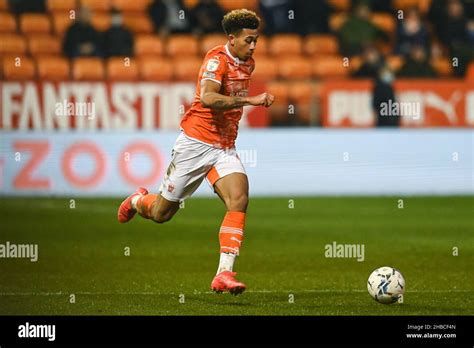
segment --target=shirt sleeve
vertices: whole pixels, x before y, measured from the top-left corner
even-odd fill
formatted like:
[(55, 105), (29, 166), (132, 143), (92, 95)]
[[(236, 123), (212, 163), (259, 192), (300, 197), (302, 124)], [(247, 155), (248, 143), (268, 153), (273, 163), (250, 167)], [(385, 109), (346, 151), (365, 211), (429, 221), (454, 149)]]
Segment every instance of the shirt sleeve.
[(200, 73), (200, 81), (210, 80), (215, 82), (221, 85), (225, 74), (227, 70), (227, 62), (223, 56), (210, 56), (205, 59), (201, 68)]

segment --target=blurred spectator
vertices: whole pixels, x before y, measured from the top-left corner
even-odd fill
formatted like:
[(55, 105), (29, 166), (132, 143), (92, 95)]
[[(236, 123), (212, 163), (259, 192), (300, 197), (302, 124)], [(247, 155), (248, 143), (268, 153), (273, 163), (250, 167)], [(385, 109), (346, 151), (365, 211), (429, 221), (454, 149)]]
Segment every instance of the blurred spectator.
[(428, 51), (430, 47), (430, 37), (426, 26), (422, 21), (418, 8), (412, 7), (406, 11), (404, 18), (398, 22), (396, 43), (394, 53), (401, 55), (408, 55), (412, 46), (415, 45), (421, 45)]
[(265, 25), (263, 30), (265, 35), (272, 35), (278, 33), (286, 33), (291, 31), (293, 27), (293, 22), (297, 19), (295, 14), (295, 19), (291, 20), (289, 18), (289, 11), (292, 10), (291, 5), (289, 0), (260, 0), (259, 4), (259, 8), (264, 20)]
[(442, 30), (440, 32), (440, 38), (444, 45), (450, 49), (450, 53), (451, 51), (458, 46), (463, 44), (467, 39), (466, 30), (467, 19), (465, 18), (463, 5), (460, 0), (449, 0), (447, 4), (446, 11), (446, 16), (443, 20)]
[(387, 126), (398, 126), (400, 121), (400, 115), (391, 113), (392, 109), (390, 106), (396, 102), (394, 88), (393, 89), (394, 74), (387, 66), (383, 66), (377, 73), (374, 81), (374, 85), (372, 93), (372, 106), (376, 119), (377, 125), (378, 127)]
[(370, 9), (365, 3), (361, 2), (355, 5), (351, 16), (344, 23), (338, 33), (341, 53), (346, 56), (353, 56), (361, 53), (364, 45), (373, 43), (376, 40), (380, 38), (386, 40), (390, 39), (384, 31), (381, 30), (370, 21), (370, 16), (371, 14)]
[(73, 58), (80, 56), (103, 56), (103, 50), (100, 44), (100, 34), (91, 24), (91, 15), (90, 11), (87, 7), (83, 7), (78, 10), (77, 19), (68, 29), (64, 37), (63, 44), (63, 51), (66, 56)]
[(217, 2), (216, 0), (200, 0), (198, 4), (192, 9), (192, 17), (194, 20), (193, 31), (197, 34), (201, 34), (218, 33), (222, 32), (221, 22), (224, 15), (224, 11)]
[(293, 2), (295, 13), (294, 28), (297, 33), (301, 35), (306, 35), (316, 33), (330, 33), (329, 22), (329, 17), (334, 12), (334, 8), (329, 4), (327, 0), (312, 1), (302, 0), (294, 0)]
[(391, 13), (391, 14), (395, 13), (395, 9), (392, 5), (392, 1), (390, 0), (386, 0), (382, 1), (378, 0), (358, 0), (364, 2), (370, 7), (370, 9), (374, 12), (380, 12)]
[(111, 19), (111, 27), (103, 33), (104, 45), (105, 57), (120, 56), (124, 56), (128, 57), (133, 56), (133, 46), (134, 42), (133, 35), (123, 24), (123, 17), (120, 11), (112, 10)]
[(32, 12), (37, 13), (37, 12), (41, 13), (45, 13), (46, 11), (46, 0), (8, 0), (9, 8), (10, 10), (16, 14), (28, 13)]
[(364, 50), (362, 57), (362, 63), (358, 70), (356, 70), (351, 76), (358, 78), (375, 78), (379, 75), (379, 71), (385, 64), (385, 60), (381, 53), (373, 46), (369, 45)]
[(410, 55), (406, 58), (405, 62), (398, 72), (398, 77), (413, 78), (434, 78), (438, 76), (436, 72), (429, 62), (426, 51), (423, 46), (416, 45), (411, 48)]
[(191, 25), (192, 21), (191, 14), (184, 5), (182, 0), (154, 0), (151, 4), (148, 10), (151, 19), (154, 24), (155, 30), (160, 34), (165, 36), (166, 35), (174, 33), (191, 33)]

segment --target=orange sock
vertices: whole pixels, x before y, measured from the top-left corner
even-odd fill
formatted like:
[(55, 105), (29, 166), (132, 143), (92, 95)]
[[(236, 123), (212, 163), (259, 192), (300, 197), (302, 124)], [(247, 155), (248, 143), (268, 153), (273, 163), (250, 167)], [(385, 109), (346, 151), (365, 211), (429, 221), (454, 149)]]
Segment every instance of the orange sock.
[(153, 205), (156, 204), (157, 198), (157, 194), (147, 194), (140, 198), (137, 202), (136, 206), (138, 214), (143, 217), (147, 219), (150, 219), (151, 215), (151, 210)]
[(243, 234), (245, 222), (246, 213), (233, 211), (228, 211), (225, 216), (223, 222), (221, 226), (219, 235), (220, 247), (220, 253), (231, 253), (237, 255), (239, 254), (239, 249), (243, 240)]

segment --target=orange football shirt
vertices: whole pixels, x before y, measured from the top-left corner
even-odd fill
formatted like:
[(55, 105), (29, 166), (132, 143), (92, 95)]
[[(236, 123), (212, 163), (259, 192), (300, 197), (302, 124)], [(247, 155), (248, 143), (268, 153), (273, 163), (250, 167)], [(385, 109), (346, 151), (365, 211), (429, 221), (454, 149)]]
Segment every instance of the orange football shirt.
[(196, 87), (196, 93), (191, 107), (184, 116), (181, 122), (181, 127), (185, 134), (190, 137), (219, 148), (234, 148), (238, 130), (238, 125), (243, 113), (243, 107), (227, 110), (216, 110), (203, 107), (200, 100), (200, 89), (201, 81), (207, 80), (211, 80), (222, 85), (219, 93), (228, 96), (232, 96), (247, 97), (251, 74), (256, 66), (252, 57), (246, 61), (242, 61), (238, 58), (231, 55), (226, 45), (220, 45), (210, 50), (206, 55), (200, 70), (198, 80)]

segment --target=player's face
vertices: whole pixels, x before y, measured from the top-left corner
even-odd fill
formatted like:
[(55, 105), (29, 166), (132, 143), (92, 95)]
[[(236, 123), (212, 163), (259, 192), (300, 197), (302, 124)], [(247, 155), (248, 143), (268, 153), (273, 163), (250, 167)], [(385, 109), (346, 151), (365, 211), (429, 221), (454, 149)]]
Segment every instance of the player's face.
[(256, 47), (258, 36), (258, 29), (243, 29), (237, 36), (231, 35), (230, 42), (238, 58), (245, 61), (251, 57)]

